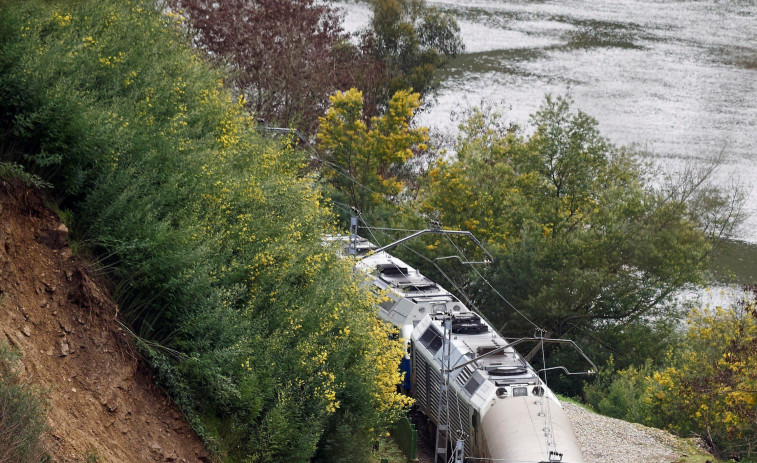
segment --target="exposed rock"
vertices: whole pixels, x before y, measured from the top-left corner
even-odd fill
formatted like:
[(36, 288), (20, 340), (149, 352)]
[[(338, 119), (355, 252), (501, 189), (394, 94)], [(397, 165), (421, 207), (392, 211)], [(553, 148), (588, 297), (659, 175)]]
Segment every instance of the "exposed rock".
[(38, 234), (38, 241), (42, 244), (50, 248), (55, 250), (63, 248), (67, 244), (69, 232), (65, 224), (62, 223), (54, 229), (43, 229)]

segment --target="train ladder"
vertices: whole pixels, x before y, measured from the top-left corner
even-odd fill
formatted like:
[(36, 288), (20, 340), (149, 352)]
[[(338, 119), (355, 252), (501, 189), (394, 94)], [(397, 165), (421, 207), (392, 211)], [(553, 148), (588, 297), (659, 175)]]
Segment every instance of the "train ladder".
[(435, 463), (448, 463), (449, 430), (450, 426), (449, 411), (449, 387), (450, 365), (451, 337), (451, 316), (448, 312), (444, 317), (443, 322), (442, 352), (441, 359), (441, 369), (439, 393), (439, 398), (437, 410), (437, 424), (435, 442)]

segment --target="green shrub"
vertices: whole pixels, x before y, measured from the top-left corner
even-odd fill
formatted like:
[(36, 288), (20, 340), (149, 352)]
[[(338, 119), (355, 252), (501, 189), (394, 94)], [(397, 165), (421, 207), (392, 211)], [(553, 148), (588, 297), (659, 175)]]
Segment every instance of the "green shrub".
[(251, 118), (223, 87), (221, 74), (207, 65), (190, 46), (179, 17), (158, 11), (152, 1), (89, 0), (78, 2), (28, 1), (0, 1), (0, 141), (24, 153), (24, 168), (54, 185), (56, 194), (67, 193), (63, 206), (73, 212), (77, 236), (90, 245), (114, 280), (114, 292), (122, 315), (137, 334), (148, 340), (143, 350), (156, 368), (158, 378), (213, 449), (233, 461), (307, 461), (317, 452), (326, 461), (339, 452), (348, 434), (362, 435), (391, 419), (405, 402), (395, 391), (401, 344), (389, 340), (388, 329), (374, 315), (375, 298), (361, 289), (349, 263), (322, 246), (323, 234), (334, 232), (332, 213), (302, 173), (306, 158), (286, 140), (270, 140), (259, 136)]
[(45, 404), (40, 397), (37, 391), (19, 379), (16, 370), (19, 354), (3, 342), (0, 342), (0, 463), (38, 463), (42, 461), (46, 461), (47, 457), (41, 442), (41, 435), (45, 428)]
[(623, 370), (615, 371), (613, 367), (614, 361), (611, 357), (606, 368), (601, 371), (598, 378), (594, 382), (585, 384), (584, 393), (586, 402), (597, 412), (604, 415), (639, 423), (648, 422), (648, 408), (644, 400), (653, 370), (651, 361), (647, 361), (644, 365), (638, 368), (631, 366)]
[(20, 165), (13, 162), (0, 162), (0, 178), (7, 180), (14, 179), (19, 180), (28, 185), (38, 187), (47, 187), (52, 186), (40, 178), (25, 171), (25, 169)]
[(702, 438), (716, 456), (747, 461), (754, 458), (757, 441), (757, 375), (754, 366), (757, 361), (757, 302), (754, 296), (732, 307), (698, 310), (693, 310), (687, 320), (687, 327), (675, 348), (669, 352), (664, 366), (653, 367), (650, 360), (641, 368), (630, 367), (614, 372), (612, 360), (595, 381), (584, 388), (585, 399), (599, 413), (660, 428), (668, 429), (684, 436), (694, 435)]

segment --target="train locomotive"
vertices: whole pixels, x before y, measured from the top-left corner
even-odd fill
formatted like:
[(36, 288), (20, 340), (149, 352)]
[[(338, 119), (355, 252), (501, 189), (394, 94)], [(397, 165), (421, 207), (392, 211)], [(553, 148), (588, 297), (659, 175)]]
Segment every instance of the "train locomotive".
[(388, 295), (377, 309), (379, 317), (397, 327), (407, 346), (407, 354), (400, 365), (406, 375), (402, 386), (414, 399), (417, 408), (436, 430), (435, 453), (437, 462), (489, 462), (536, 463), (560, 461), (568, 463), (580, 463), (584, 461), (569, 420), (560, 403), (536, 370), (513, 347), (518, 341), (506, 340), (480, 315), (471, 310), (450, 292), (388, 252), (389, 246), (379, 248), (354, 233), (349, 239), (350, 252), (358, 257), (356, 269), (367, 275), (367, 284), (373, 291)]

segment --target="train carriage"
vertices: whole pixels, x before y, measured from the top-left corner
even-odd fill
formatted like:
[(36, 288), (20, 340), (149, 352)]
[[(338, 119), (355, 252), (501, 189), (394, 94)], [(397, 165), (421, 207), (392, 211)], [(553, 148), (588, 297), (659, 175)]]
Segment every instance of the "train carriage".
[(389, 296), (378, 308), (379, 317), (397, 327), (407, 346), (407, 355), (400, 366), (405, 372), (404, 388), (415, 400), (417, 408), (436, 427), (444, 430), (443, 451), (444, 456), (460, 442), (459, 455), (464, 455), (463, 461), (537, 463), (555, 461), (582, 463), (583, 459), (570, 423), (558, 400), (533, 367), (485, 320), (442, 287), (402, 261), (383, 250), (378, 250), (364, 239), (352, 237), (353, 253), (362, 254), (355, 267), (368, 275), (368, 286)]

